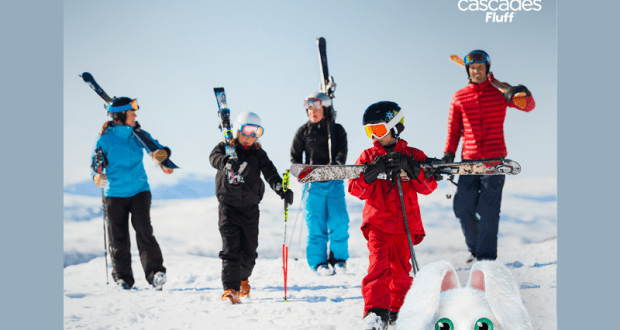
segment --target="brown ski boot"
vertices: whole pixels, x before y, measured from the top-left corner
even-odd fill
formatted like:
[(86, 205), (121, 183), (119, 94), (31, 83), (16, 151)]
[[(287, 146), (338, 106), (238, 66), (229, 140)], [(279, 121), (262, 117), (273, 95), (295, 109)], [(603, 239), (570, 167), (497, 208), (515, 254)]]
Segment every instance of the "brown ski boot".
[(233, 304), (240, 304), (241, 302), (239, 296), (239, 291), (238, 291), (231, 289), (227, 289), (222, 296), (221, 300), (222, 299), (224, 301), (229, 301)]
[(250, 296), (250, 291), (251, 287), (249, 283), (249, 280), (246, 280), (241, 282), (240, 291), (240, 297), (245, 297), (249, 298)]

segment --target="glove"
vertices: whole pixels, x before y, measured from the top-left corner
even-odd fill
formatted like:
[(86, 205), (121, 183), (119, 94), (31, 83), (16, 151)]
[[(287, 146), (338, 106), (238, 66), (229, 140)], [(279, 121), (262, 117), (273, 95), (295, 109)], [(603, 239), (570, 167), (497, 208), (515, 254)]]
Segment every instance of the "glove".
[(366, 167), (363, 172), (364, 176), (364, 180), (367, 184), (371, 184), (375, 181), (379, 174), (387, 172), (386, 164), (384, 160), (385, 156), (379, 156), (371, 163), (365, 162)]
[(386, 165), (389, 172), (396, 173), (400, 173), (403, 169), (407, 175), (411, 179), (416, 179), (420, 174), (421, 168), (418, 162), (414, 160), (410, 157), (402, 154), (398, 152), (393, 152), (388, 155), (389, 157), (388, 161)]
[(279, 181), (277, 181), (271, 185), (271, 187), (281, 198), (281, 199), (285, 200), (286, 204), (290, 205), (293, 203), (294, 199), (294, 195), (292, 190), (287, 188), (286, 193), (283, 189), (282, 183)]
[(94, 172), (100, 172), (100, 168), (101, 166), (101, 170), (107, 167), (108, 163), (108, 162), (107, 158), (103, 152), (102, 151), (100, 146), (96, 151), (92, 161), (91, 168), (92, 168)]
[(284, 192), (284, 196), (280, 196), (284, 201), (285, 199), (286, 204), (291, 205), (293, 204), (294, 199), (294, 195), (292, 190), (288, 188), (286, 192)]
[(168, 168), (160, 164), (160, 166), (162, 169), (164, 173), (169, 174), (173, 173), (173, 170), (175, 169), (169, 168)]
[(450, 152), (445, 152), (443, 158), (442, 156), (441, 162), (446, 163), (450, 163), (454, 162), (455, 154)]
[(240, 161), (239, 163), (239, 159), (233, 160), (233, 158), (229, 156), (226, 157), (228, 157), (226, 161), (226, 167), (224, 168), (232, 170), (235, 173), (237, 173), (240, 167), (241, 163)]
[(524, 86), (523, 85), (519, 85), (517, 86), (512, 86), (508, 88), (507, 89), (505, 93), (503, 93), (504, 98), (509, 102), (512, 102), (513, 97), (517, 94), (523, 92), (527, 95), (525, 96), (530, 96), (531, 94), (529, 90)]
[(157, 150), (151, 153), (151, 156), (156, 165), (160, 165), (160, 163), (166, 160), (169, 156), (167, 150), (163, 149), (157, 149)]
[(104, 188), (107, 183), (108, 183), (106, 174), (101, 174), (97, 173), (93, 178), (94, 184), (101, 188)]

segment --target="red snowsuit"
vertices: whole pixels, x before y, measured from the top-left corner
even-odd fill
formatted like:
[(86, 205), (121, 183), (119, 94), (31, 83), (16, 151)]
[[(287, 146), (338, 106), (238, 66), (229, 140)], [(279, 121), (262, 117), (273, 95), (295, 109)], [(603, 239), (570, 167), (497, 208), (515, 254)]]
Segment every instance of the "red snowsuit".
[(503, 126), (506, 114), (507, 106), (527, 112), (532, 111), (536, 105), (532, 96), (526, 97), (526, 108), (520, 108), (513, 102), (507, 102), (500, 91), (491, 85), (488, 80), (479, 84), (471, 83), (454, 94), (451, 101), (448, 120), (448, 136), (444, 152), (456, 153), (460, 139), (463, 135), (462, 160), (473, 160), (506, 157), (507, 151), (505, 143)]
[[(377, 179), (370, 185), (365, 183), (363, 172), (358, 179), (350, 179), (348, 192), (362, 200), (366, 200), (363, 212), (363, 221), (361, 229), (368, 242), (367, 246), (370, 252), (368, 273), (364, 278), (362, 284), (362, 292), (365, 304), (364, 309), (364, 316), (369, 308), (389, 309), (394, 312), (398, 312), (404, 302), (404, 298), (410, 287), (413, 279), (408, 275), (411, 270), (410, 254), (398, 188), (396, 181), (391, 190), (392, 182), (388, 180)], [(413, 243), (418, 244), (422, 241), (425, 235), (419, 209), (417, 193), (428, 195), (437, 188), (437, 184), (433, 177), (425, 178), (423, 169), (418, 178), (420, 182), (414, 179), (402, 179), (402, 186), (408, 222)], [(373, 147), (365, 150), (354, 164), (361, 165), (366, 162), (370, 163), (377, 157), (388, 153), (377, 140)], [(407, 147), (407, 142), (399, 139), (394, 150), (410, 157), (417, 161), (424, 161), (427, 157), (422, 151), (411, 147)]]

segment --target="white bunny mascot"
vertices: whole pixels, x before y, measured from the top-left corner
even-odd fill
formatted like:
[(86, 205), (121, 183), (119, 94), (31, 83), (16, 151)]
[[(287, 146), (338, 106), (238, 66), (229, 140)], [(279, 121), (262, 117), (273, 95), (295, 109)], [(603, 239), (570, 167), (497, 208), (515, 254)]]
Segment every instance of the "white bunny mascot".
[(466, 287), (461, 288), (455, 269), (448, 261), (440, 260), (424, 267), (416, 277), (400, 311), (397, 326), (397, 330), (532, 330), (532, 325), (529, 316), (522, 303), (517, 286), (509, 269), (496, 261), (481, 261), (474, 264), (471, 269), (469, 279)]

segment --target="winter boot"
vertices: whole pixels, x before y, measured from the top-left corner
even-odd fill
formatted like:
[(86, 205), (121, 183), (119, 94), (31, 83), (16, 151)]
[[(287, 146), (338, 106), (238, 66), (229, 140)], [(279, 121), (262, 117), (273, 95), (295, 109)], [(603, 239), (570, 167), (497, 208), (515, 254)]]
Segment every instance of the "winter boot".
[(249, 284), (249, 280), (245, 280), (241, 282), (240, 293), (240, 297), (245, 297), (249, 298), (251, 286)]
[(227, 289), (222, 296), (221, 300), (222, 299), (224, 301), (230, 301), (233, 305), (235, 304), (239, 304), (241, 303), (239, 295), (239, 291), (237, 291), (233, 289)]
[(166, 275), (164, 272), (158, 272), (154, 275), (153, 279), (152, 284), (155, 289), (159, 291), (161, 291), (163, 287), (167, 280)]
[(466, 261), (466, 263), (470, 263), (476, 260), (476, 255), (473, 253), (471, 253), (471, 254)]
[(345, 275), (346, 273), (346, 261), (338, 261), (334, 266), (334, 271), (336, 275)]
[(389, 315), (388, 330), (396, 329), (396, 323), (398, 316), (398, 312), (389, 311)]
[(327, 263), (328, 263), (332, 266), (333, 270), (333, 272), (337, 275), (345, 275), (346, 273), (346, 261), (341, 259), (337, 259), (334, 257), (334, 253), (330, 250), (329, 253)]
[(123, 280), (121, 279), (122, 280), (118, 280), (116, 283), (119, 289), (126, 290), (130, 290), (131, 288), (131, 286)]
[(363, 319), (363, 330), (387, 330), (388, 326), (390, 310), (389, 309), (371, 308), (366, 313)]
[(329, 276), (333, 275), (333, 272), (332, 268), (330, 268), (328, 263), (324, 263), (317, 265), (315, 268), (315, 273), (319, 276)]

